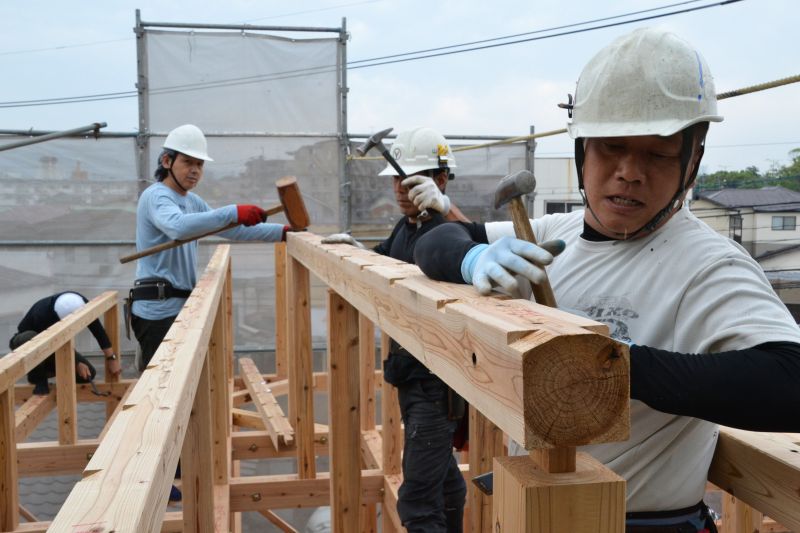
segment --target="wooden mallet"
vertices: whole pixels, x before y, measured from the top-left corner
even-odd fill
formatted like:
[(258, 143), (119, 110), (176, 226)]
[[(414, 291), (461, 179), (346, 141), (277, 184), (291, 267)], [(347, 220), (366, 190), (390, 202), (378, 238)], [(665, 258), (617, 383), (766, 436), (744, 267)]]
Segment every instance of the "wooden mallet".
[[(269, 208), (265, 210), (264, 222), (268, 216), (283, 211), (292, 229), (298, 231), (306, 229), (310, 224), (310, 219), (296, 180), (295, 176), (288, 176), (280, 179), (276, 182), (280, 204)], [(191, 238), (174, 240), (119, 258), (122, 264), (191, 242), (209, 236), (234, 228), (240, 224), (236, 222), (221, 228)]]

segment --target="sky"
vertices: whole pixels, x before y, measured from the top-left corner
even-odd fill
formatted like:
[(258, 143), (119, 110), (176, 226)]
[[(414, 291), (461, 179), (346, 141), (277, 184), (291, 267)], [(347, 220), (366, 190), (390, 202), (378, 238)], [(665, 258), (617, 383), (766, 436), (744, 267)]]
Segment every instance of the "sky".
[[(350, 37), (347, 46), (348, 62), (560, 27), (611, 17), (618, 18), (566, 28), (562, 32), (705, 6), (715, 6), (696, 11), (572, 34), (438, 57), (348, 70), (348, 131), (365, 134), (392, 126), (397, 130), (426, 125), (446, 134), (514, 136), (563, 128), (568, 117), (556, 104), (565, 101), (586, 62), (609, 41), (638, 27), (659, 25), (687, 39), (706, 57), (719, 93), (800, 74), (797, 38), (800, 4), (797, 0), (743, 0), (718, 7), (720, 0), (569, 0), (439, 0), (316, 0), (287, 2), (244, 0), (209, 1), (95, 0), (68, 2), (49, 0), (7, 1), (0, 3), (0, 69), (4, 74), (0, 90), (0, 129), (64, 130), (96, 122), (107, 122), (106, 131), (132, 132), (138, 129), (137, 98), (131, 98), (74, 104), (5, 108), (7, 102), (132, 91), (136, 82), (135, 10), (140, 8), (142, 21), (286, 26), (340, 27), (344, 17)], [(711, 126), (702, 171), (737, 170), (756, 165), (760, 171), (791, 162), (789, 151), (800, 146), (800, 82), (787, 86), (721, 101), (718, 108), (726, 121)], [(571, 155), (571, 140), (564, 134), (540, 139), (536, 152), (538, 157), (565, 157)], [(550, 35), (559, 30), (523, 36), (516, 39)]]

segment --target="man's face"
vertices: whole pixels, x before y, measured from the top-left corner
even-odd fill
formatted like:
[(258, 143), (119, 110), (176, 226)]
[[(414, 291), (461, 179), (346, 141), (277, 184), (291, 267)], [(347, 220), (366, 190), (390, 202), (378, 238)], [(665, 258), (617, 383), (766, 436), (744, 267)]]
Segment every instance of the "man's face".
[[(204, 160), (191, 157), (179, 152), (172, 165), (172, 177), (177, 180), (181, 187), (186, 191), (192, 190), (200, 181), (203, 175)], [(165, 159), (161, 165), (168, 168), (169, 162), (169, 158), (165, 154)]]
[[(633, 233), (646, 224), (667, 205), (679, 187), (680, 180), (682, 135), (680, 132), (668, 137), (646, 136), (591, 138), (586, 141), (583, 177), (585, 192), (591, 210), (586, 210), (585, 221), (595, 230), (608, 237), (619, 239)], [(673, 214), (669, 214), (659, 225), (665, 223)]]

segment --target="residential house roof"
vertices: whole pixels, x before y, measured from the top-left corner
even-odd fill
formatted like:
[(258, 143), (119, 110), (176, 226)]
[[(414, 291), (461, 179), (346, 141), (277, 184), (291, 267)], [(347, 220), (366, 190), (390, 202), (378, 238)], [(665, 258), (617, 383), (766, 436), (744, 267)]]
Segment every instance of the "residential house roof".
[(729, 208), (751, 208), (757, 212), (775, 212), (800, 211), (800, 193), (780, 186), (774, 186), (757, 189), (749, 189), (729, 188), (711, 191), (707, 191), (697, 194), (696, 198), (709, 201), (717, 205)]

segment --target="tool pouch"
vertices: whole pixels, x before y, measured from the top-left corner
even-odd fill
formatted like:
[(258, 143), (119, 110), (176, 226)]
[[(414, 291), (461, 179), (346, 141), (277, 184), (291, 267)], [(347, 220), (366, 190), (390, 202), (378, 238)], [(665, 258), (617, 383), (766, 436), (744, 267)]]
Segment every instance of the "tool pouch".
[(129, 292), (129, 297), (124, 299), (123, 310), (125, 329), (127, 339), (130, 340), (131, 322), (132, 305), (133, 301)]

